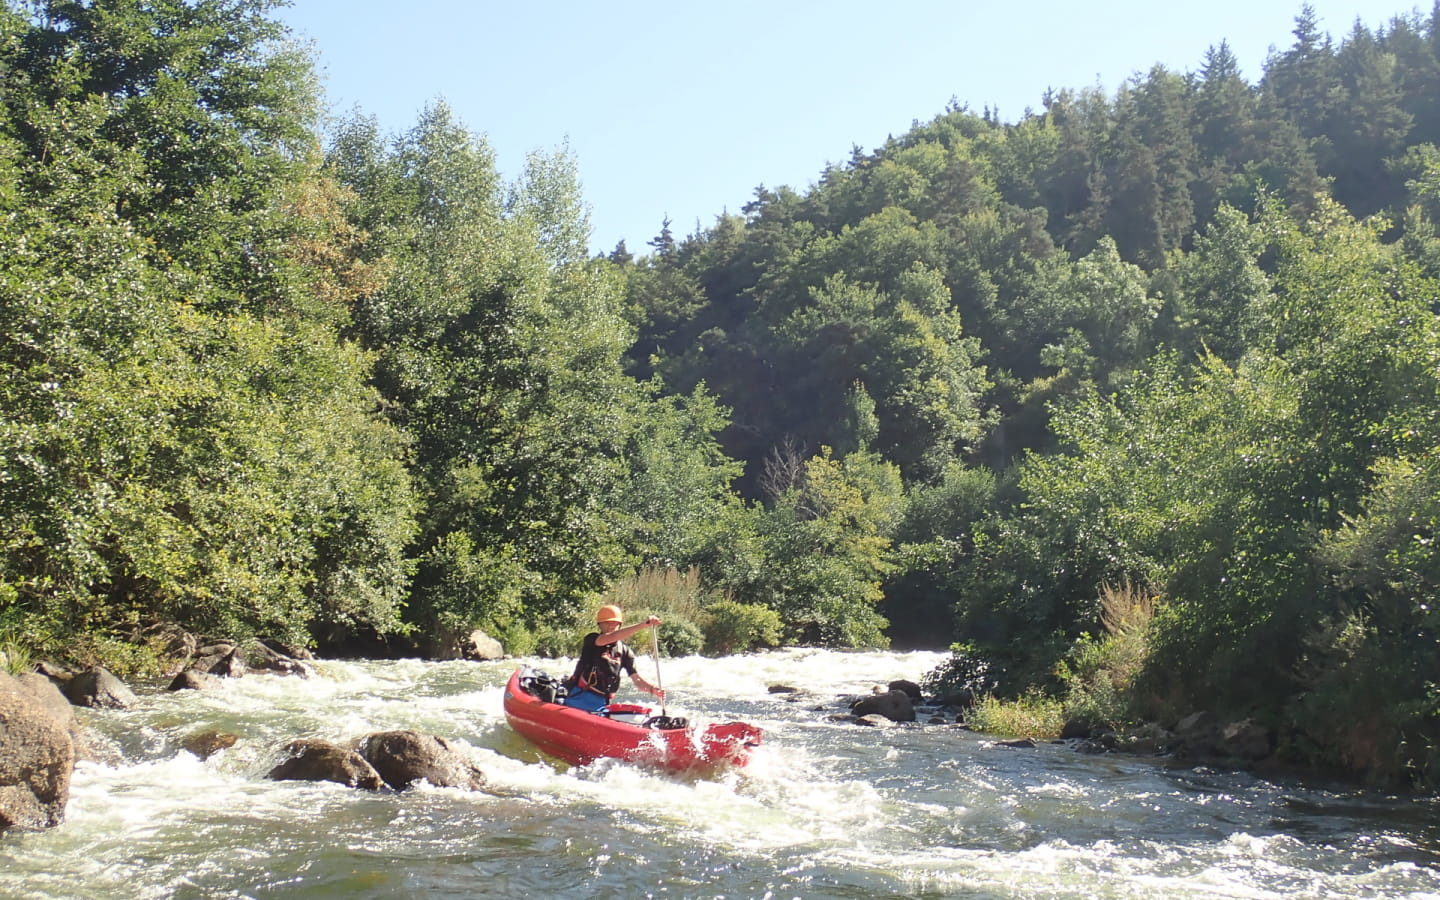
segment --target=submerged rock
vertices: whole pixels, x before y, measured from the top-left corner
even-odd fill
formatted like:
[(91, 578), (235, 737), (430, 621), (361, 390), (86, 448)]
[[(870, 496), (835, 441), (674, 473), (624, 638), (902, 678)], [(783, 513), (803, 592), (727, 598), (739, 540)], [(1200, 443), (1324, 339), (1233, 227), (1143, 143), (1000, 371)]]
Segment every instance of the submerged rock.
[(873, 713), (852, 717), (855, 724), (865, 726), (886, 728), (895, 726), (895, 721), (881, 714)]
[(220, 751), (234, 746), (238, 741), (238, 736), (214, 730), (207, 730), (187, 737), (182, 744), (183, 748), (201, 759), (206, 759)]

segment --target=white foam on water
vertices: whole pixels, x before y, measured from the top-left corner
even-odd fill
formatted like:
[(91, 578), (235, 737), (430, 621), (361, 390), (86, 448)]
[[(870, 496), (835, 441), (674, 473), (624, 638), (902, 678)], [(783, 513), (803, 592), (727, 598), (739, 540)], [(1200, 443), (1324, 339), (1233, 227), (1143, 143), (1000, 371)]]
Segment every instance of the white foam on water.
[[(1328, 795), (1222, 774), (1172, 772), (1142, 760), (1088, 757), (1046, 744), (1026, 751), (1002, 748), (963, 730), (917, 726), (873, 730), (829, 720), (852, 697), (899, 678), (919, 682), (946, 654), (799, 650), (711, 660), (694, 657), (662, 661), (668, 712), (698, 723), (747, 720), (766, 733), (747, 767), (705, 775), (667, 773), (610, 759), (577, 768), (542, 756), (505, 724), (501, 687), (519, 663), (566, 675), (573, 661), (541, 659), (490, 663), (321, 662), (313, 679), (247, 675), (212, 692), (148, 692), (135, 710), (84, 712), (122, 758), (77, 766), (65, 825), (43, 833), (0, 835), (0, 863), (15, 897), (385, 896), (460, 893), (477, 882), (512, 896), (639, 896), (662, 884), (671, 896), (855, 897), (918, 894), (1012, 897), (1279, 897), (1404, 898), (1440, 895), (1440, 859), (1434, 831), (1414, 832), (1414, 816), (1385, 828), (1383, 797), (1351, 816)], [(346, 743), (373, 731), (410, 728), (446, 737), (490, 779), (484, 793), (422, 785), (402, 794), (372, 794), (329, 783), (272, 782), (265, 778), (287, 741), (306, 736)], [(204, 760), (180, 748), (186, 739), (206, 729), (233, 733), (237, 744)], [(628, 686), (620, 700), (649, 702)], [(799, 694), (771, 694), (772, 684), (796, 688)]]

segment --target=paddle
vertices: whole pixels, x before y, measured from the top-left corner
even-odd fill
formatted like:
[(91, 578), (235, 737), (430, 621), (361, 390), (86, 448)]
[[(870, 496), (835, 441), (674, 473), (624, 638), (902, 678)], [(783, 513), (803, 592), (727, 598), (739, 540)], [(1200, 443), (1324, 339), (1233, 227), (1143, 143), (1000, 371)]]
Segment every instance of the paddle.
[(662, 694), (662, 716), (668, 717), (668, 712), (665, 699), (663, 695), (663, 682), (660, 671), (658, 640), (658, 625), (651, 627), (652, 645), (652, 654), (655, 660), (656, 676), (656, 687)]
[[(645, 723), (647, 727), (670, 730), (688, 728), (688, 719), (684, 717), (669, 718), (665, 699), (662, 695), (662, 715), (657, 717), (651, 716)], [(660, 671), (657, 626), (652, 627), (652, 654), (655, 660), (656, 672), (656, 688), (663, 696), (664, 690)]]

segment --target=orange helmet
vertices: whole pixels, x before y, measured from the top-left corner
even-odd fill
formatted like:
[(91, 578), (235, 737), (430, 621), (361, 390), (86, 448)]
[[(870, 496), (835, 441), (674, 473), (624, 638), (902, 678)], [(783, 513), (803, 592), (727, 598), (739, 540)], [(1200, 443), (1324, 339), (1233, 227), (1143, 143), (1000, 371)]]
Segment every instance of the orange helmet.
[(596, 623), (613, 622), (619, 623), (623, 621), (623, 617), (620, 607), (613, 605), (607, 605), (601, 607), (598, 611), (596, 617)]

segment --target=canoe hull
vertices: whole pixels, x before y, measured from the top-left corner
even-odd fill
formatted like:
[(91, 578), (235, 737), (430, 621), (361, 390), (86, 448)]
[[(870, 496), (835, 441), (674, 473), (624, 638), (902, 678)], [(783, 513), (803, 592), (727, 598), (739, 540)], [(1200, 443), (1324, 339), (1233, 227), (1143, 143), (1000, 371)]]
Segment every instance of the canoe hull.
[(521, 688), (522, 670), (517, 669), (506, 685), (503, 703), (510, 726), (547, 754), (575, 765), (584, 765), (601, 758), (616, 758), (678, 771), (701, 767), (745, 765), (753, 748), (761, 743), (760, 728), (737, 722), (673, 729), (649, 728), (538, 699)]

